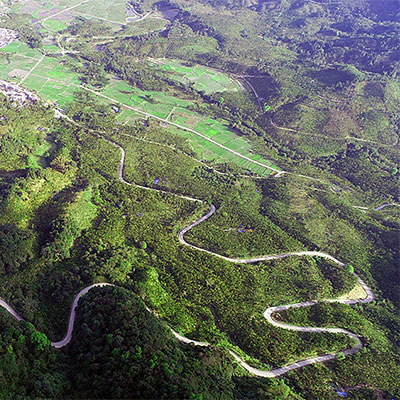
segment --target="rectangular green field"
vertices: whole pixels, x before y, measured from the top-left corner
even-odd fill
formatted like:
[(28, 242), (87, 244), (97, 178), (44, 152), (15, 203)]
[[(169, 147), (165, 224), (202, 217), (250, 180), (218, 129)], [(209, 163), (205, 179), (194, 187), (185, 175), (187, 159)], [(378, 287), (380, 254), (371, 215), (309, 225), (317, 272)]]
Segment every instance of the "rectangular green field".
[[(214, 140), (220, 144), (226, 145), (226, 143), (231, 143), (233, 138), (232, 137), (232, 133), (224, 132), (220, 132), (212, 138)], [(227, 147), (229, 147), (228, 145)]]
[(211, 127), (207, 124), (203, 122), (201, 122), (202, 123), (198, 123), (196, 126), (195, 125), (193, 129), (202, 133), (205, 133), (203, 132)]
[(35, 58), (39, 59), (40, 58), (42, 54), (37, 50), (29, 47), (24, 43), (18, 41), (14, 41), (1, 49), (3, 51), (9, 52), (10, 53), (14, 53), (18, 55), (28, 57)]
[(58, 19), (49, 19), (45, 21), (41, 24), (45, 27), (44, 28), (51, 30), (49, 31), (57, 32), (63, 30), (67, 28), (67, 25), (62, 21)]
[(247, 143), (243, 143), (243, 141), (238, 139), (232, 138), (231, 137), (230, 141), (225, 142), (224, 145), (231, 149), (236, 151), (244, 147), (248, 147), (248, 145)]
[[(258, 155), (251, 153), (251, 148), (244, 138), (238, 137), (234, 132), (230, 131), (227, 125), (223, 122), (208, 118), (186, 109), (185, 106), (191, 102), (166, 93), (141, 90), (121, 81), (113, 81), (101, 92), (106, 96), (154, 116), (165, 119), (174, 106), (176, 107), (173, 116), (172, 121), (186, 127), (194, 129), (230, 149), (237, 151), (250, 158), (269, 166), (270, 163)], [(46, 57), (38, 68), (41, 75), (52, 77), (58, 76), (57, 81), (52, 79), (47, 82), (43, 82), (43, 78), (36, 76), (36, 71), (27, 79), (27, 83), (40, 92), (45, 98), (63, 105), (73, 99), (73, 93), (77, 88), (69, 82), (79, 82), (75, 74), (69, 71), (55, 59)], [(265, 168), (242, 158), (194, 133), (171, 127), (167, 128), (177, 131), (181, 136), (189, 138), (195, 151), (208, 159), (217, 159), (223, 162), (233, 162), (240, 166), (250, 169), (255, 172), (262, 173)], [(129, 122), (143, 117), (138, 113), (124, 109), (117, 117), (119, 122)], [(110, 101), (100, 98), (104, 101)]]
[(206, 129), (203, 133), (208, 137), (210, 137), (210, 138), (215, 136), (219, 134), (219, 131), (215, 129), (211, 128)]

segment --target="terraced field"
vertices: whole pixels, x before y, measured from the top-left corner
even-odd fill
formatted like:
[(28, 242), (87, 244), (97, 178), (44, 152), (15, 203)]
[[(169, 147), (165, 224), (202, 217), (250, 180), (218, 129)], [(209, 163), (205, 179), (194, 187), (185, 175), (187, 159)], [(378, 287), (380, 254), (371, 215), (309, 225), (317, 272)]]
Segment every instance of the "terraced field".
[(227, 74), (214, 69), (199, 65), (185, 65), (177, 60), (163, 59), (152, 60), (153, 65), (161, 70), (169, 72), (172, 78), (184, 84), (192, 84), (196, 90), (202, 91), (206, 94), (209, 94), (217, 92), (234, 91), (240, 91), (242, 89), (238, 81), (232, 78)]
[[(189, 139), (195, 152), (202, 158), (206, 160), (220, 162), (231, 162), (260, 175), (269, 175), (274, 169), (279, 170), (274, 164), (259, 155), (252, 153), (250, 144), (242, 137), (230, 129), (228, 121), (219, 121), (191, 111), (188, 107), (192, 102), (165, 93), (145, 91), (133, 87), (122, 81), (114, 81), (101, 93), (106, 96), (144, 113), (147, 113), (166, 121), (161, 121), (161, 126)], [(129, 112), (124, 109), (118, 121), (125, 122)], [(131, 120), (140, 119), (140, 112), (136, 114)], [(272, 169), (253, 162), (251, 160), (267, 165)], [(234, 153), (236, 152), (250, 159), (245, 159)], [(179, 129), (176, 124), (189, 129)], [(202, 135), (197, 135), (190, 131), (196, 131)], [(234, 152), (226, 151), (225, 146)]]
[[(95, 89), (94, 93), (99, 95), (99, 100), (121, 105), (117, 118), (118, 123), (131, 123), (139, 119), (143, 119), (143, 115), (158, 119), (162, 128), (169, 132), (188, 138), (196, 154), (202, 159), (219, 163), (233, 163), (254, 173), (262, 175), (268, 175), (279, 168), (266, 159), (253, 153), (251, 146), (246, 140), (231, 129), (228, 121), (212, 119), (191, 110), (192, 100), (177, 93), (168, 94), (163, 92), (145, 91), (130, 85), (122, 80), (112, 79), (102, 91), (100, 96)], [(74, 92), (83, 88), (77, 74), (73, 72), (63, 64), (60, 58), (47, 56), (40, 61), (42, 55), (38, 50), (33, 50), (20, 42), (14, 42), (3, 49), (10, 54), (9, 63), (5, 63), (0, 66), (0, 72), (3, 77), (19, 82), (23, 79), (23, 85), (36, 92), (45, 99), (59, 106), (64, 107), (73, 101)], [(204, 72), (202, 78), (204, 82), (216, 82), (206, 67), (202, 67)], [(223, 77), (219, 80), (232, 83), (227, 75), (218, 73)], [(51, 46), (48, 50), (55, 51), (54, 46)], [(176, 61), (175, 66), (180, 65)]]
[[(44, 28), (43, 32), (57, 32), (64, 29), (77, 17), (84, 17), (88, 19), (98, 19), (114, 26), (129, 26), (144, 17), (133, 14), (135, 18), (132, 18), (132, 13), (127, 11), (127, 2), (122, 0), (118, 0), (111, 2), (104, 0), (97, 1), (93, 0), (75, 0), (71, 1), (63, 0), (26, 1), (11, 7), (11, 11), (17, 13), (22, 13), (28, 16), (33, 24), (39, 24)], [(147, 15), (148, 19), (154, 21), (163, 19), (158, 15)], [(150, 25), (149, 30), (153, 30)]]

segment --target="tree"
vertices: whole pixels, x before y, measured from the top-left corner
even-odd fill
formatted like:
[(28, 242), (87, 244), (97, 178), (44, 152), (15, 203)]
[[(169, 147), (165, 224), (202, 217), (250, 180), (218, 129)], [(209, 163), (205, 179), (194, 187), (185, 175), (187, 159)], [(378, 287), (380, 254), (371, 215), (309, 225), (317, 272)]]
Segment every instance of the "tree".
[(345, 359), (345, 356), (343, 352), (338, 352), (335, 356), (336, 359), (340, 361)]
[(36, 350), (43, 351), (46, 347), (50, 346), (50, 342), (46, 335), (37, 331), (32, 324), (28, 323), (28, 327), (31, 333), (30, 338), (30, 340), (32, 344), (36, 344)]
[(34, 48), (38, 48), (42, 46), (42, 37), (34, 30), (29, 26), (25, 25), (18, 30), (18, 35), (20, 40), (28, 45), (29, 47)]
[(354, 273), (354, 267), (353, 266), (349, 264), (348, 267), (349, 272), (352, 274)]
[(9, 224), (0, 226), (0, 273), (9, 273), (17, 271), (21, 264), (22, 264), (32, 256), (32, 249), (33, 237), (30, 231), (23, 232), (13, 225)]

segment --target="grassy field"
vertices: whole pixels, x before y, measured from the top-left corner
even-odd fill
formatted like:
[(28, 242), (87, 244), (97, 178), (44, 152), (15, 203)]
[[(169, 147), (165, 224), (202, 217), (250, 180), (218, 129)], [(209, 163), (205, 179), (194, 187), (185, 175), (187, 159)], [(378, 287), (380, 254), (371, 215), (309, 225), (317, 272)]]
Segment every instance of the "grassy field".
[(57, 32), (66, 29), (67, 25), (62, 21), (58, 19), (49, 19), (45, 21), (42, 24), (45, 28), (51, 30), (49, 31), (53, 31)]
[(48, 56), (49, 55), (56, 54), (56, 53), (60, 53), (60, 49), (57, 45), (51, 44), (45, 44), (47, 45), (43, 45), (42, 48)]
[[(102, 92), (106, 96), (120, 103), (138, 110), (140, 112), (122, 108), (117, 118), (119, 123), (131, 123), (142, 117), (140, 111), (161, 119), (168, 119), (172, 123), (180, 125), (185, 128), (192, 129), (200, 134), (190, 132), (162, 121), (160, 123), (164, 129), (173, 131), (189, 139), (194, 151), (203, 159), (220, 163), (228, 162), (236, 164), (255, 173), (267, 175), (272, 171), (253, 162), (253, 160), (277, 169), (271, 162), (252, 153), (251, 146), (244, 138), (239, 136), (229, 128), (227, 121), (218, 121), (190, 110), (192, 100), (178, 97), (177, 93), (168, 93), (142, 90), (131, 86), (123, 81), (113, 79)], [(72, 72), (56, 58), (47, 56), (24, 81), (24, 86), (35, 91), (45, 99), (63, 107), (73, 101), (73, 95), (75, 91), (79, 90), (80, 82), (76, 73)], [(15, 42), (10, 45), (9, 51), (15, 54), (8, 64), (0, 65), (0, 76), (22, 78), (34, 66), (40, 56), (39, 52), (29, 53), (25, 46)], [(25, 58), (27, 53), (37, 56), (34, 58)], [(220, 145), (224, 146), (241, 155), (234, 154)], [(251, 160), (243, 159), (240, 155), (247, 157)], [(98, 97), (103, 101), (111, 101)]]
[(176, 60), (166, 59), (158, 59), (153, 61), (153, 64), (162, 70), (170, 73), (172, 78), (185, 84), (193, 84), (194, 88), (207, 94), (218, 92), (231, 91), (239, 91), (241, 88), (238, 82), (230, 77), (229, 75), (211, 68), (200, 65), (185, 65)]
[(24, 85), (30, 89), (35, 90), (40, 95), (48, 101), (55, 102), (63, 106), (73, 101), (73, 94), (77, 89), (75, 85), (79, 85), (80, 83), (76, 74), (70, 71), (55, 58), (49, 57), (45, 57), (43, 60), (29, 77), (24, 81)]
[(111, 2), (106, 0), (101, 0), (97, 1), (90, 1), (74, 9), (74, 14), (88, 15), (94, 17), (117, 22), (121, 23), (125, 23), (127, 15), (126, 10), (126, 2), (123, 0), (116, 0)]
[(3, 51), (16, 54), (17, 55), (26, 57), (37, 58), (39, 59), (41, 55), (39, 51), (35, 49), (33, 49), (29, 47), (25, 44), (21, 42), (17, 41), (14, 41), (1, 49), (1, 51)]
[[(244, 138), (239, 136), (229, 128), (227, 121), (218, 121), (194, 112), (186, 108), (192, 102), (165, 93), (145, 91), (132, 87), (123, 81), (112, 81), (110, 85), (104, 90), (103, 94), (124, 104), (163, 119), (170, 115), (168, 121), (196, 131), (217, 143), (214, 143), (196, 134), (162, 122), (161, 124), (165, 129), (172, 130), (180, 135), (188, 138), (192, 144), (194, 151), (203, 158), (210, 161), (223, 162), (232, 162), (259, 174), (267, 175), (272, 171), (232, 153), (217, 145), (220, 144), (253, 160), (274, 168), (279, 169), (269, 161), (251, 152), (251, 146)], [(130, 115), (126, 110), (121, 110), (126, 115)], [(121, 123), (123, 118), (119, 117)]]
[[(54, 14), (58, 13), (64, 9), (74, 6), (78, 4), (83, 0), (56, 0), (52, 1), (48, 0), (45, 0), (40, 2), (27, 2), (22, 5), (16, 5), (13, 11), (31, 15), (32, 19), (40, 20)], [(64, 15), (63, 13), (59, 15)]]
[(167, 25), (168, 21), (160, 18), (154, 18), (150, 15), (148, 18), (135, 22), (131, 23), (127, 26), (126, 26), (122, 32), (123, 35), (142, 35), (151, 32), (163, 29)]
[(16, 55), (11, 63), (4, 62), (0, 63), (0, 78), (9, 80), (15, 82), (19, 82), (27, 73), (29, 69), (33, 67), (36, 62), (36, 59), (23, 58)]

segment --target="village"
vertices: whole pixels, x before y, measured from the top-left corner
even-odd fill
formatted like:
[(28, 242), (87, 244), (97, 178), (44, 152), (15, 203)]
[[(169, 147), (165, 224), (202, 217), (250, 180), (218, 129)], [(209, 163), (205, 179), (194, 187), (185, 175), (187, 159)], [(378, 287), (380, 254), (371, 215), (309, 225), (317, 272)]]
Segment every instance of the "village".
[(0, 92), (10, 99), (14, 103), (20, 106), (25, 106), (36, 102), (40, 99), (37, 95), (21, 87), (16, 84), (8, 82), (9, 81), (0, 80)]
[[(16, 32), (15, 31), (3, 28), (0, 28), (0, 48), (2, 48), (4, 47), (13, 41), (16, 40), (18, 36)], [(2, 4), (0, 1), (0, 8), (2, 7), (1, 4)], [(1, 13), (0, 16), (1, 18)]]

